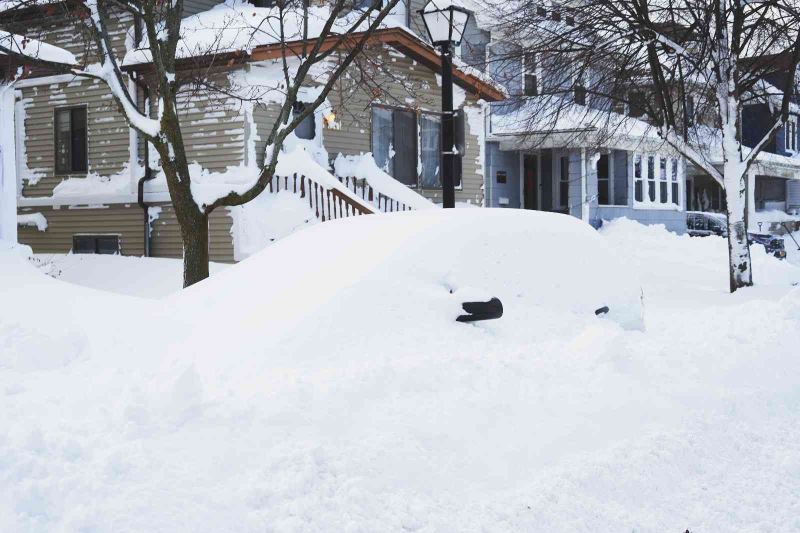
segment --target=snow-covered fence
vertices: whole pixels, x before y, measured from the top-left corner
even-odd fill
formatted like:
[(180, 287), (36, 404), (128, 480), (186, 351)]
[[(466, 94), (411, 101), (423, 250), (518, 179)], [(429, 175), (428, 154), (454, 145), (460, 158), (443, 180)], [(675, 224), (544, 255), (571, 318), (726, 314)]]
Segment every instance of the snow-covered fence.
[(348, 189), (352, 190), (355, 194), (371, 204), (376, 206), (380, 212), (391, 212), (412, 210), (412, 207), (398, 200), (396, 200), (384, 194), (375, 191), (371, 185), (365, 180), (347, 176), (343, 177), (337, 176), (340, 182)]
[(277, 193), (283, 190), (299, 194), (301, 198), (307, 198), (311, 209), (315, 211), (315, 216), (322, 221), (361, 215), (372, 214), (369, 208), (359, 203), (341, 191), (334, 188), (327, 188), (308, 177), (295, 173), (291, 176), (275, 176), (270, 180), (268, 188), (270, 193)]

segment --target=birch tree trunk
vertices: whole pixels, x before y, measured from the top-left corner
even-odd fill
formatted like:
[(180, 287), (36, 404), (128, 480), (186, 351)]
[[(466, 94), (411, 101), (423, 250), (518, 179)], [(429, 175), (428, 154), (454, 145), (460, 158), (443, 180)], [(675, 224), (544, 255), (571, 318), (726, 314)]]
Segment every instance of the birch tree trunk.
[(729, 288), (731, 293), (741, 288), (753, 285), (746, 212), (747, 204), (747, 165), (744, 161), (739, 127), (741, 102), (737, 86), (737, 68), (738, 56), (732, 52), (727, 17), (728, 10), (725, 0), (720, 0), (717, 15), (717, 57), (715, 63), (717, 78), (716, 94), (720, 113), (723, 162), (723, 183), (727, 204), (729, 267)]

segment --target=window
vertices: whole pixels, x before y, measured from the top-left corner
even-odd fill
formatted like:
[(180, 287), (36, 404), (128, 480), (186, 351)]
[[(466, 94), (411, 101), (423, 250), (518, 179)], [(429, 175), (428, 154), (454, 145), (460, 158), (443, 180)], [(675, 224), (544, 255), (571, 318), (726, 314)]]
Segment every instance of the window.
[(276, 0), (250, 0), (252, 4), (256, 7), (263, 8), (270, 8), (275, 6), (276, 4)]
[[(316, 131), (315, 113), (312, 112), (300, 122), (294, 131), (295, 134), (298, 138), (307, 140), (314, 139)], [(307, 108), (307, 104), (299, 101), (294, 103), (292, 108), (294, 117), (304, 112)]]
[[(377, 165), (400, 182), (412, 187), (441, 188), (442, 149), (441, 145), (442, 125), (441, 114), (426, 112), (417, 113), (406, 109), (372, 106), (372, 153)], [(454, 141), (458, 154), (455, 158), (453, 175), (455, 187), (460, 186), (462, 173), (462, 158), (465, 148), (465, 121), (463, 111), (456, 111), (454, 115)]]
[(628, 164), (628, 152), (619, 150), (613, 152), (613, 165), (611, 171), (613, 178), (613, 204), (620, 206), (627, 206), (629, 193), (628, 188), (628, 177), (629, 173)]
[(644, 93), (637, 91), (633, 91), (629, 93), (628, 102), (628, 112), (629, 116), (636, 118), (641, 117), (645, 114), (645, 109), (646, 107)]
[(787, 193), (787, 180), (779, 178), (774, 178), (758, 176), (755, 179), (755, 193), (754, 195), (756, 211), (765, 211), (778, 210), (785, 211), (786, 207)]
[(536, 56), (534, 53), (525, 53), (523, 58), (524, 62), (524, 96), (536, 96), (539, 94), (538, 81), (538, 76)]
[(796, 152), (798, 148), (797, 135), (797, 116), (791, 116), (785, 124), (784, 127), (784, 132), (785, 150), (791, 152)]
[(582, 76), (575, 80), (574, 89), (574, 100), (576, 104), (582, 105), (586, 105), (586, 90)]
[(72, 251), (76, 254), (104, 254), (111, 255), (119, 253), (119, 235), (73, 235), (73, 246)]
[(655, 202), (656, 198), (656, 187), (655, 162), (653, 156), (648, 156), (647, 163), (647, 170), (648, 192), (648, 197), (651, 202)]
[(563, 156), (560, 158), (559, 201), (560, 207), (564, 210), (569, 211), (569, 156)]
[(55, 140), (55, 169), (57, 174), (82, 173), (87, 172), (87, 114), (86, 107), (77, 107), (64, 109), (56, 109), (54, 116)]
[(678, 175), (678, 160), (674, 158), (670, 160), (671, 164), (671, 183), (672, 203), (679, 206), (680, 204), (680, 197)]
[(608, 154), (602, 154), (597, 163), (598, 202), (599, 205), (611, 205), (610, 184), (610, 163)]
[(501, 184), (506, 184), (507, 182), (507, 172), (503, 170), (498, 170), (496, 173), (496, 183)]
[(659, 159), (659, 199), (660, 203), (664, 204), (668, 203), (668, 185), (669, 187), (667, 172), (667, 158), (661, 157)]
[(643, 183), (642, 168), (641, 155), (637, 154), (634, 157), (634, 194), (636, 202), (643, 202)]

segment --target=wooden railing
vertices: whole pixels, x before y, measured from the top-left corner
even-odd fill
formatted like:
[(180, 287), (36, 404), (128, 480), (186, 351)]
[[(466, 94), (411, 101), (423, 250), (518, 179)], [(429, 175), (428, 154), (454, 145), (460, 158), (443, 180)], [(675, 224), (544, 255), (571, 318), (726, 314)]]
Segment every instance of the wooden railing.
[(363, 179), (357, 179), (354, 177), (341, 177), (337, 176), (340, 182), (348, 189), (353, 191), (356, 196), (360, 196), (365, 202), (368, 202), (376, 207), (382, 212), (391, 212), (412, 210), (412, 207), (406, 204), (380, 193), (376, 194), (373, 188)]
[(283, 190), (299, 194), (301, 198), (307, 198), (310, 208), (315, 211), (316, 218), (323, 221), (373, 213), (369, 209), (354, 200), (339, 190), (327, 188), (313, 180), (303, 175), (299, 176), (295, 173), (291, 176), (275, 176), (270, 180), (268, 188), (270, 193), (277, 193)]

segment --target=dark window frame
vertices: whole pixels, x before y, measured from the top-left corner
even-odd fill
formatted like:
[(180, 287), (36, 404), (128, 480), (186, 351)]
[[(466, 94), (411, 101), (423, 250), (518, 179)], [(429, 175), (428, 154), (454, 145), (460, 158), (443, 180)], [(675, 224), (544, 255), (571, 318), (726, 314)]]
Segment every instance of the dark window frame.
[[(72, 239), (72, 253), (77, 254), (117, 255), (121, 254), (121, 234), (74, 234)], [(106, 241), (114, 239), (116, 245), (113, 248), (114, 252), (103, 251), (104, 247), (100, 245), (104, 241)], [(91, 240), (90, 246), (79, 245), (81, 240)], [(78, 250), (84, 250), (91, 248), (92, 252)], [(111, 248), (104, 248), (107, 250)]]
[[(53, 136), (54, 174), (58, 176), (69, 175), (84, 175), (88, 173), (88, 152), (89, 144), (88, 125), (89, 121), (88, 110), (88, 105), (82, 104), (80, 105), (55, 107), (53, 110)], [(63, 168), (59, 165), (58, 149), (59, 145), (59, 112), (70, 111), (70, 162), (68, 170)], [(74, 111), (82, 109), (84, 117), (84, 126), (83, 157), (84, 169), (76, 169), (72, 151), (74, 140)]]

